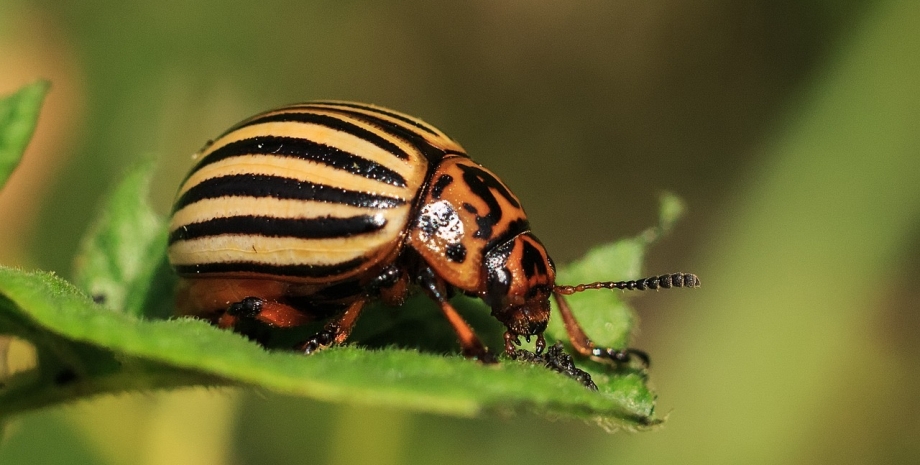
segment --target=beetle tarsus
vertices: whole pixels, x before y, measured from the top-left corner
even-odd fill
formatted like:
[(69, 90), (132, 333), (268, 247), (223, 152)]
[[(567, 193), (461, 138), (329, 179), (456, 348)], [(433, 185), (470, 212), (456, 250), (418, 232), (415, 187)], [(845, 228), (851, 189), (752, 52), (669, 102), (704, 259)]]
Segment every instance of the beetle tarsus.
[(295, 347), (298, 350), (302, 351), (305, 355), (309, 355), (332, 344), (335, 340), (338, 329), (337, 325), (328, 325), (327, 327), (304, 342)]
[(565, 352), (563, 345), (559, 342), (549, 347), (545, 354), (523, 350), (515, 350), (508, 356), (515, 360), (542, 366), (548, 369), (565, 375), (576, 380), (590, 390), (597, 390), (597, 386), (593, 381), (589, 373), (576, 367), (571, 356)]
[(594, 347), (591, 354), (592, 358), (602, 361), (611, 361), (617, 364), (629, 364), (634, 358), (639, 360), (644, 369), (650, 367), (650, 358), (646, 352), (636, 349), (631, 348), (623, 349), (601, 348)]

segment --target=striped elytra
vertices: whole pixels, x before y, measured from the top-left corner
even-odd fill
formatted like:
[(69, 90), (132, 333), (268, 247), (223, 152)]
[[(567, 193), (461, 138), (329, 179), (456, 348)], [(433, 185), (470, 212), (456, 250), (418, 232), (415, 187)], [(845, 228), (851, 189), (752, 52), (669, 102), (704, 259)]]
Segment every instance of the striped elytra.
[[(518, 354), (519, 337), (537, 336), (536, 355), (542, 353), (551, 295), (557, 300), (574, 348), (581, 354), (621, 362), (640, 351), (596, 348), (578, 325), (561, 295), (575, 286), (556, 286), (554, 265), (540, 241), (533, 235), (520, 201), (498, 177), (469, 158), (461, 146), (438, 129), (418, 119), (388, 109), (351, 102), (319, 101), (287, 106), (248, 118), (204, 146), (178, 191), (169, 228), (168, 252), (171, 265), (183, 279), (179, 302), (180, 312), (208, 318), (223, 327), (236, 327), (244, 321), (279, 327), (297, 326), (332, 315), (324, 329), (298, 347), (307, 353), (346, 340), (366, 303), (375, 300), (398, 306), (416, 288), (435, 300), (458, 336), (464, 354), (490, 362), (493, 357), (448, 301), (452, 290), (478, 297), (491, 307), (493, 315), (506, 326), (505, 351), (512, 356)], [(691, 287), (699, 284), (693, 274), (673, 281)]]
[(235, 275), (275, 277), (286, 280), (325, 283), (340, 281), (366, 272), (390, 255), (400, 244), (419, 190), (425, 184), (431, 150), (421, 144), (432, 144), (445, 153), (463, 154), (461, 147), (439, 131), (406, 116), (348, 104), (318, 102), (313, 104), (295, 105), (255, 116), (237, 125), (200, 151), (196, 164), (179, 190), (170, 227), (169, 252), (172, 264), (181, 275)]

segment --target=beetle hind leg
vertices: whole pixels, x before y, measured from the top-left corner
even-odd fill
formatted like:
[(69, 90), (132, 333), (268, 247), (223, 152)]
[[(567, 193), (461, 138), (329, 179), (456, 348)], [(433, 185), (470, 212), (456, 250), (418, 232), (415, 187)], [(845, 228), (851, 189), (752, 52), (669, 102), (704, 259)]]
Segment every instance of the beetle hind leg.
[(289, 305), (276, 301), (250, 296), (230, 305), (226, 311), (220, 316), (217, 323), (220, 328), (233, 328), (242, 320), (256, 321), (275, 328), (290, 328), (304, 325), (313, 320), (310, 316)]
[(552, 293), (558, 305), (568, 335), (573, 348), (581, 354), (600, 362), (628, 363), (636, 359), (646, 368), (650, 366), (650, 358), (646, 352), (631, 348), (619, 349), (598, 347), (588, 337), (577, 321), (571, 309), (560, 292), (556, 291)]
[(343, 343), (351, 333), (355, 325), (360, 314), (367, 302), (367, 299), (361, 299), (352, 303), (340, 314), (331, 321), (319, 332), (310, 338), (294, 347), (308, 355), (324, 348), (333, 345), (339, 345)]

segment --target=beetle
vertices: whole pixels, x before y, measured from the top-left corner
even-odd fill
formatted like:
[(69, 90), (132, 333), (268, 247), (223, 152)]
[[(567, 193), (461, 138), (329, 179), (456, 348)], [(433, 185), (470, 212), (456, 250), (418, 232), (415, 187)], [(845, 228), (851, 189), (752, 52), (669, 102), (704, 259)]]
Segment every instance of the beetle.
[(495, 174), (472, 160), (455, 140), (420, 119), (377, 106), (343, 101), (313, 101), (268, 111), (244, 120), (204, 146), (177, 193), (169, 227), (168, 260), (182, 279), (178, 312), (204, 318), (224, 328), (237, 328), (244, 320), (284, 328), (300, 326), (319, 319), (329, 319), (322, 330), (297, 347), (305, 353), (345, 342), (365, 306), (375, 299), (392, 306), (402, 305), (411, 291), (419, 289), (435, 301), (457, 335), (463, 355), (491, 363), (495, 358), (448, 300), (455, 291), (480, 298), (491, 308), (491, 314), (505, 326), (504, 351), (513, 357), (521, 338), (535, 338), (535, 353), (543, 352), (551, 298), (555, 299), (573, 348), (583, 356), (623, 363), (636, 356), (647, 365), (648, 357), (639, 350), (598, 347), (590, 341), (563, 296), (588, 289), (638, 289), (700, 286), (696, 275), (677, 273), (638, 280), (561, 286), (555, 284), (555, 264), (531, 229), (520, 201)]

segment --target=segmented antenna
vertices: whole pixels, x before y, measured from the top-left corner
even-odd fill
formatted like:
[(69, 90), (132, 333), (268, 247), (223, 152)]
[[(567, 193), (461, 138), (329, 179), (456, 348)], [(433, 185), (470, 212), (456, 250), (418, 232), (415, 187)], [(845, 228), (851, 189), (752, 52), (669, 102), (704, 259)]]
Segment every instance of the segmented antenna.
[(645, 290), (648, 289), (656, 290), (661, 288), (666, 289), (674, 287), (679, 287), (696, 288), (700, 286), (700, 280), (696, 275), (688, 273), (674, 273), (660, 276), (654, 276), (637, 280), (628, 281), (606, 282), (597, 282), (572, 286), (555, 286), (554, 290), (564, 295), (569, 295), (587, 290), (597, 289)]

